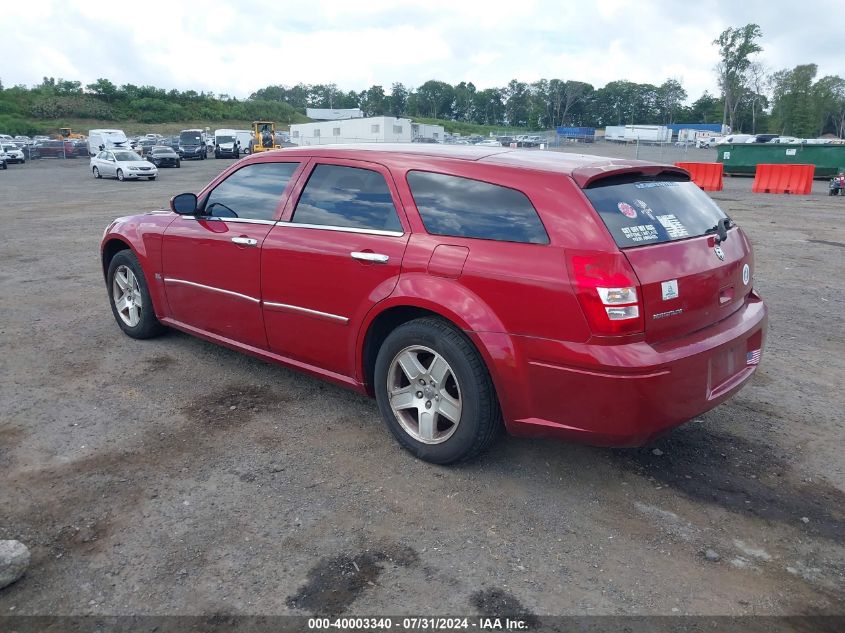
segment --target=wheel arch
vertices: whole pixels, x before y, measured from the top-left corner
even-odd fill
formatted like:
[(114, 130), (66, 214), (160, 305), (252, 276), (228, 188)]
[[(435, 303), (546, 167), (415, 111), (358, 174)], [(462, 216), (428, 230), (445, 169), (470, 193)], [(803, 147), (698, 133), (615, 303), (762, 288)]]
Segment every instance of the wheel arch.
[(109, 266), (112, 260), (117, 253), (124, 250), (132, 250), (134, 251), (128, 241), (116, 236), (111, 236), (103, 245), (101, 253), (102, 263), (104, 278), (107, 278)]
[(480, 355), (498, 393), (500, 388), (500, 382), (494, 357), (486, 347), (480, 337), (474, 335), (473, 328), (455, 312), (444, 306), (422, 299), (411, 300), (406, 296), (393, 301), (385, 300), (371, 310), (362, 326), (358, 340), (356, 363), (364, 388), (369, 395), (375, 395), (373, 390), (375, 363), (381, 345), (390, 333), (403, 324), (416, 319), (430, 317), (441, 319), (464, 334), (470, 343)]

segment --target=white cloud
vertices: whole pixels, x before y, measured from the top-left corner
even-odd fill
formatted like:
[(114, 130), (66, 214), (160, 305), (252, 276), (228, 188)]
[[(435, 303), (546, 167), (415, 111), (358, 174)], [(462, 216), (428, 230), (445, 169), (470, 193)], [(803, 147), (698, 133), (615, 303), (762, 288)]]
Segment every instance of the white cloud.
[[(38, 0), (3, 3), (4, 21), (4, 50), (22, 51), (4, 65), (0, 75), (5, 85), (38, 83), (44, 75), (80, 80), (86, 84), (104, 76), (119, 84), (152, 84), (160, 87), (211, 91), (243, 97), (268, 84), (335, 83), (343, 90), (361, 90), (376, 82), (388, 88), (396, 80), (413, 87), (433, 78), (451, 82), (472, 81), (480, 88), (503, 86), (512, 78), (530, 82), (540, 78), (578, 79), (598, 86), (619, 79), (658, 84), (670, 77), (680, 79), (693, 100), (705, 90), (716, 92), (713, 70), (718, 55), (712, 41), (725, 27), (758, 20), (764, 32), (762, 60), (773, 69), (809, 62), (819, 63), (821, 74), (842, 74), (841, 35), (777, 10), (777, 3), (754, 0), (738, 3), (727, 0), (701, 0), (697, 2), (610, 0), (570, 3), (536, 0), (513, 2), (434, 0), (357, 0), (353, 2), (318, 0), (295, 4), (266, 0), (242, 0), (237, 5), (223, 0), (145, 0), (145, 14), (123, 13), (86, 0)], [(831, 8), (820, 0), (805, 0), (801, 13), (829, 16)]]

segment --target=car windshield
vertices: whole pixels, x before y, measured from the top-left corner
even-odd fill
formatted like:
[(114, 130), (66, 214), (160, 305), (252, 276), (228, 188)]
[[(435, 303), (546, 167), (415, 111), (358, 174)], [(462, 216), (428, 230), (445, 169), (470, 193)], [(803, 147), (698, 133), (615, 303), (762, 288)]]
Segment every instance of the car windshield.
[(120, 152), (115, 152), (114, 155), (117, 161), (125, 162), (142, 161), (141, 157), (137, 154), (133, 152), (127, 151)]
[(173, 152), (174, 151), (170, 148), (164, 147), (157, 147), (153, 148), (152, 152), (156, 154), (172, 154)]
[(231, 143), (235, 141), (234, 137), (230, 136), (218, 136), (217, 138), (217, 142), (220, 143)]
[(727, 217), (708, 195), (692, 182), (669, 180), (651, 180), (626, 177), (616, 178), (610, 177), (599, 181), (584, 192), (604, 222), (620, 248), (634, 247), (685, 239), (706, 234)]
[(197, 133), (182, 133), (180, 136), (180, 142), (185, 143), (201, 143), (201, 136)]

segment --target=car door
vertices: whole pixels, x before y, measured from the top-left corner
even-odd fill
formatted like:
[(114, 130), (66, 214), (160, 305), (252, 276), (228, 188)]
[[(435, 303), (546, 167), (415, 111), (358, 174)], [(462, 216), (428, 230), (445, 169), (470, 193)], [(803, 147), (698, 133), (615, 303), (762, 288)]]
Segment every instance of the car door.
[(363, 161), (319, 159), (313, 162), (306, 180), (304, 176), (290, 198), (284, 220), (272, 228), (264, 243), (261, 268), (264, 317), (270, 351), (345, 376), (355, 377), (355, 343), (361, 323), (372, 306), (389, 295), (396, 286), (409, 233), (407, 221), (389, 171), (381, 165)]
[(98, 163), (98, 167), (102, 176), (116, 176), (116, 163), (115, 158), (112, 152), (105, 151), (100, 153)]
[(300, 163), (293, 161), (251, 163), (231, 173), (200, 200), (198, 212), (196, 216), (180, 216), (170, 224), (164, 234), (162, 266), (167, 299), (172, 318), (181, 323), (253, 347), (266, 349), (267, 345), (261, 309), (260, 251), (265, 238), (281, 212), (285, 191), (300, 169)]

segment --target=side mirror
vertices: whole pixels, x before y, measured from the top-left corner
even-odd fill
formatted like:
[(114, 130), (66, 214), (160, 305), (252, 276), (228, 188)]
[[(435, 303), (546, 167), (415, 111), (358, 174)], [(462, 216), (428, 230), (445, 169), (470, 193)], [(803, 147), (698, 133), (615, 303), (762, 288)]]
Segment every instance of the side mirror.
[(171, 210), (180, 215), (192, 215), (196, 213), (198, 200), (197, 196), (192, 193), (182, 193), (171, 198), (170, 203)]

